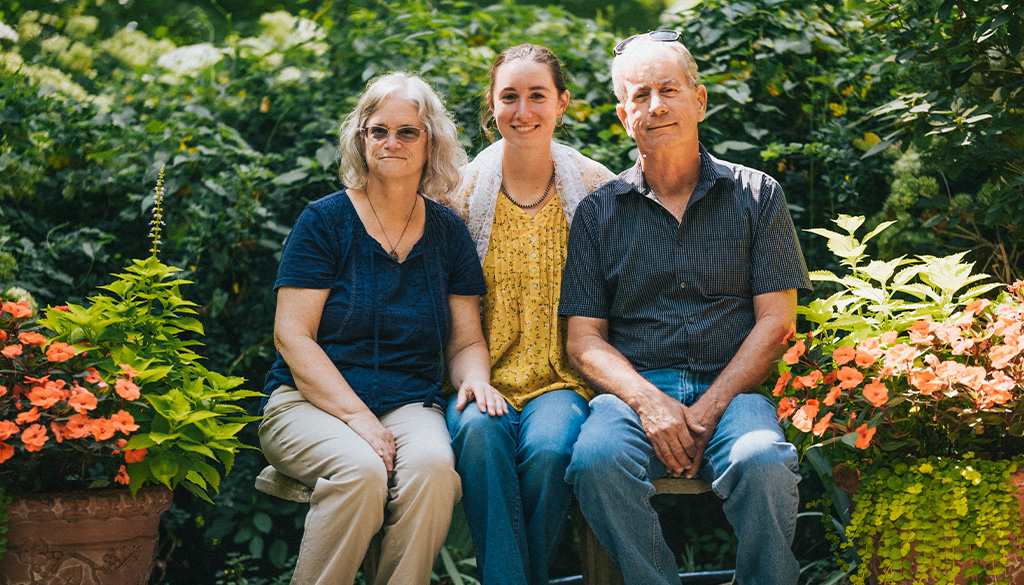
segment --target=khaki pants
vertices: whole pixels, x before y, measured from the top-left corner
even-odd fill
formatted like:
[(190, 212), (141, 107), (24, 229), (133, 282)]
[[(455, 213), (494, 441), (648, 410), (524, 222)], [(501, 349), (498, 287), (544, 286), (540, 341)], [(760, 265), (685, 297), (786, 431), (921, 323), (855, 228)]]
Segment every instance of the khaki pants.
[(351, 585), (374, 534), (384, 528), (380, 563), (374, 585), (429, 585), (432, 565), (446, 537), (454, 505), (462, 494), (442, 410), (415, 403), (394, 409), (380, 417), (382, 424), (393, 432), (397, 451), (393, 476), (388, 479), (382, 460), (359, 435), (344, 423), (307, 401), (297, 389), (285, 385), (272, 392), (259, 431), (262, 449), (269, 462), (281, 472), (314, 488), (292, 585)]

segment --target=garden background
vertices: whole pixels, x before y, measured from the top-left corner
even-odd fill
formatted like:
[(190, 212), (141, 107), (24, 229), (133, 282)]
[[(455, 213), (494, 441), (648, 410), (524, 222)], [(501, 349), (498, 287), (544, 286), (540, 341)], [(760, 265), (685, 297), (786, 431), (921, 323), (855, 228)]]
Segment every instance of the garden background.
[[(523, 41), (544, 44), (558, 54), (571, 78), (572, 103), (557, 138), (619, 172), (632, 164), (637, 152), (617, 119), (609, 74), (611, 48), (621, 37), (659, 27), (678, 29), (697, 60), (710, 100), (701, 140), (718, 156), (764, 170), (782, 182), (811, 269), (836, 269), (823, 241), (802, 231), (827, 226), (839, 214), (868, 216), (868, 229), (888, 219), (899, 223), (870, 242), (875, 258), (968, 251), (977, 269), (1006, 284), (1024, 276), (1024, 16), (1024, 0), (848, 0), (688, 0), (670, 7), (657, 0), (565, 0), (556, 6), (440, 0), (294, 0), (103, 0), (3, 1), (0, 5), (0, 291), (15, 286), (28, 290), (41, 305), (80, 302), (133, 259), (148, 256), (149, 212), (160, 167), (167, 167), (162, 261), (183, 268), (187, 297), (200, 305), (210, 369), (247, 378), (247, 388), (259, 390), (272, 357), (273, 283), (284, 238), (305, 204), (341, 187), (336, 175), (336, 129), (369, 78), (391, 70), (417, 71), (445, 97), (471, 156), (487, 145), (478, 121), (487, 68), (500, 49)], [(264, 462), (257, 450), (240, 454), (213, 507), (184, 491), (166, 516), (155, 584), (264, 583), (280, 580), (294, 560), (305, 508), (254, 492), (251, 481)], [(727, 568), (732, 564), (732, 538), (713, 501), (695, 507), (665, 496), (658, 504), (677, 517), (670, 534), (684, 570)], [(835, 566), (820, 521), (802, 526), (797, 547), (808, 568), (804, 582), (822, 582)], [(448, 559), (469, 573), (465, 529), (453, 531)], [(556, 576), (580, 572), (571, 534), (553, 571)], [(804, 500), (814, 500), (824, 493), (813, 472), (805, 469)], [(439, 581), (458, 581), (452, 565), (438, 564)]]

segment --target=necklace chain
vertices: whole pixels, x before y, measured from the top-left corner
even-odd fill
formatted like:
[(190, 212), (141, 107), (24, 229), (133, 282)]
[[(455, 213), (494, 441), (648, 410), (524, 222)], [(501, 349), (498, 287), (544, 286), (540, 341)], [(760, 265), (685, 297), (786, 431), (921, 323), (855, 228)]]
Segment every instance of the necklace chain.
[(373, 205), (372, 199), (370, 198), (369, 193), (366, 193), (366, 197), (371, 207), (371, 209), (379, 226), (381, 227), (382, 233), (391, 249), (389, 253), (389, 257), (396, 262), (399, 260), (399, 256), (396, 250), (398, 245), (400, 244), (409, 225), (417, 205), (418, 199), (414, 201), (412, 208), (398, 240), (396, 244), (392, 244), (380, 219)]
[(544, 201), (545, 201), (555, 181), (555, 169), (553, 168), (552, 173), (546, 188), (542, 197), (535, 202), (527, 205), (518, 202), (508, 193), (504, 186), (503, 181), (500, 185), (499, 190), (509, 201), (518, 207), (523, 209), (527, 209), (535, 207), (539, 205)]

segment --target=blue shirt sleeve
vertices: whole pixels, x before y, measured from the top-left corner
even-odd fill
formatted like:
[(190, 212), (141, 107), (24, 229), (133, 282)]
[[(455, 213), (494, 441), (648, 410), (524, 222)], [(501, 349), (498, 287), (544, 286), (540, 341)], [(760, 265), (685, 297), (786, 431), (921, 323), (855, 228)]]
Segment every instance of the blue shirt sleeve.
[(486, 293), (486, 287), (481, 266), (476, 253), (474, 242), (462, 220), (449, 210), (445, 209), (445, 213), (451, 214), (453, 219), (451, 232), (448, 238), (451, 244), (449, 252), (451, 260), (448, 287), (449, 294), (470, 296), (475, 295), (482, 295)]
[(335, 284), (340, 257), (340, 246), (338, 229), (332, 227), (318, 207), (311, 205), (306, 207), (297, 220), (285, 243), (274, 288), (276, 290), (283, 286), (313, 289), (331, 289)]
[(600, 246), (593, 227), (596, 222), (596, 205), (592, 195), (581, 203), (576, 212), (570, 230), (567, 247), (567, 257), (561, 285), (561, 294), (558, 313), (562, 316), (580, 316), (605, 319), (609, 317), (611, 305), (611, 297), (606, 287), (602, 272)]

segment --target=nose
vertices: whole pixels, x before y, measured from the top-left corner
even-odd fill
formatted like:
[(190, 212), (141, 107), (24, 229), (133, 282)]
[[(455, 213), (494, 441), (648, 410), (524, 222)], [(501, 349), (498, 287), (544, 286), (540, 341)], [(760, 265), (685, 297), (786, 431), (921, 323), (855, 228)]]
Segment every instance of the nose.
[(664, 113), (667, 109), (665, 102), (659, 91), (653, 90), (650, 95), (649, 106), (649, 112), (653, 115), (658, 115)]
[(387, 137), (385, 141), (385, 145), (390, 148), (394, 148), (394, 147), (399, 145), (398, 136), (397, 130), (389, 130)]

